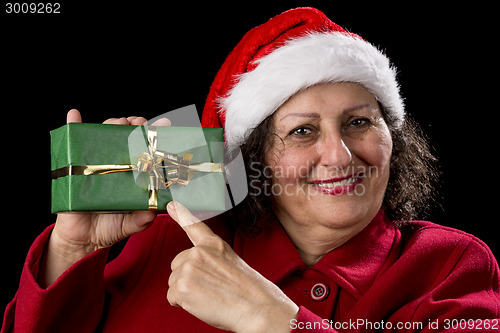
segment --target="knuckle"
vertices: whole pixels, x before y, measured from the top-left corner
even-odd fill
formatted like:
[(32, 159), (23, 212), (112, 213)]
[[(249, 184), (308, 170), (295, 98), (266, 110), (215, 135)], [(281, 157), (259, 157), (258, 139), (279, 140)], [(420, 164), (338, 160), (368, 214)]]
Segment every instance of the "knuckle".
[(197, 265), (192, 261), (187, 261), (182, 267), (182, 273), (188, 275), (188, 276), (192, 276), (196, 273), (197, 269)]
[(178, 294), (186, 294), (190, 293), (193, 289), (192, 283), (190, 278), (181, 278), (176, 282), (175, 289), (176, 290)]
[(170, 304), (172, 304), (172, 305), (176, 303), (175, 300), (173, 289), (170, 288), (167, 292), (167, 293), (166, 297)]
[(167, 300), (170, 304), (172, 306), (177, 306), (175, 307), (181, 306), (182, 308), (183, 303), (182, 299), (179, 299), (177, 298), (173, 289), (169, 289), (166, 296)]
[(171, 270), (173, 271), (175, 270), (183, 264), (188, 257), (189, 255), (190, 250), (185, 250), (181, 252), (171, 261)]
[(207, 239), (207, 244), (209, 244), (209, 246), (216, 250), (220, 253), (226, 253), (228, 250), (228, 245), (224, 240), (219, 237), (215, 235), (213, 236), (208, 236)]
[(200, 246), (201, 247), (194, 247), (189, 250), (187, 261), (190, 262), (192, 262), (203, 261), (203, 260), (206, 256), (205, 250), (204, 248)]

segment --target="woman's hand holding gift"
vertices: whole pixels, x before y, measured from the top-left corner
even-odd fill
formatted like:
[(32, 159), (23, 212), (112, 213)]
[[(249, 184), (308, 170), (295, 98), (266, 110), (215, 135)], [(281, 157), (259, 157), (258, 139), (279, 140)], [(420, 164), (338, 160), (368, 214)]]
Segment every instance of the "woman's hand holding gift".
[[(63, 272), (80, 259), (96, 250), (109, 247), (121, 240), (126, 238), (135, 233), (146, 230), (151, 224), (157, 213), (150, 211), (142, 211), (129, 214), (106, 214), (84, 213), (59, 213), (47, 247), (43, 256), (38, 281), (43, 288), (52, 284)], [(134, 125), (143, 125), (148, 121), (142, 117), (124, 117), (107, 119), (103, 124)], [(67, 123), (73, 123), (82, 121), (80, 112), (74, 109), (67, 113)], [(170, 121), (164, 118), (157, 121), (154, 125), (161, 126), (170, 126)]]

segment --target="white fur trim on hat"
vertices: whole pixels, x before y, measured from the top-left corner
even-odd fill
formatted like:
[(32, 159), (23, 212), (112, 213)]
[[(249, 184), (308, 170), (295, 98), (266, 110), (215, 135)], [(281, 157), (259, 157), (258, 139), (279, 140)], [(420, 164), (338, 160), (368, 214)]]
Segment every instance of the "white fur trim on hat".
[(258, 65), (255, 69), (240, 76), (238, 82), (220, 102), (221, 112), (225, 112), (225, 131), (227, 146), (229, 151), (243, 144), (251, 133), (265, 118), (273, 113), (294, 94), (306, 88), (319, 83), (338, 82), (351, 82), (360, 84), (373, 94), (389, 114), (395, 117), (397, 127), (402, 123), (404, 116), (404, 106), (396, 79), (396, 70), (391, 66), (388, 58), (375, 47), (362, 39), (341, 33), (311, 33), (289, 41), (279, 48), (257, 60)]

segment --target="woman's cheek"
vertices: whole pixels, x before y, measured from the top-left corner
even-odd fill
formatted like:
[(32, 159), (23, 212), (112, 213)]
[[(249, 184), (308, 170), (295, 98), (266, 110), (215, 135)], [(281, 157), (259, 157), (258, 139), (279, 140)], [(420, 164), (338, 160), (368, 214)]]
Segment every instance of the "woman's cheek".
[(288, 149), (287, 154), (283, 154), (279, 160), (275, 161), (272, 166), (273, 170), (273, 175), (276, 182), (284, 184), (298, 183), (311, 176), (311, 171), (314, 164), (314, 158), (305, 151), (298, 152)]
[(389, 169), (390, 159), (392, 151), (392, 140), (387, 126), (382, 128), (373, 130), (369, 135), (365, 136), (364, 140), (358, 142), (355, 149), (353, 149), (353, 153), (362, 160), (369, 166), (377, 168), (383, 173), (384, 170)]

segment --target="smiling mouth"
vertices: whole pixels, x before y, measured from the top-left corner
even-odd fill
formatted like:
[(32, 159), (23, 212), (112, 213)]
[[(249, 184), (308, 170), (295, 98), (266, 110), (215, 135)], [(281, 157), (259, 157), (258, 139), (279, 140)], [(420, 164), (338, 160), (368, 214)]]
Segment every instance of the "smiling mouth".
[(360, 177), (356, 176), (354, 177), (348, 178), (340, 181), (323, 183), (318, 183), (317, 186), (322, 187), (334, 187), (348, 185), (353, 183), (360, 179)]
[(363, 178), (364, 174), (365, 173), (359, 173), (359, 174), (351, 176), (352, 177), (344, 177), (325, 180), (319, 180), (311, 182), (314, 186), (315, 185), (322, 187), (334, 187), (348, 185), (353, 183)]
[(340, 194), (349, 192), (353, 190), (356, 186), (362, 182), (365, 173), (360, 173), (351, 176), (339, 177), (333, 179), (319, 180), (311, 182), (310, 184), (318, 188), (319, 190), (328, 194)]

